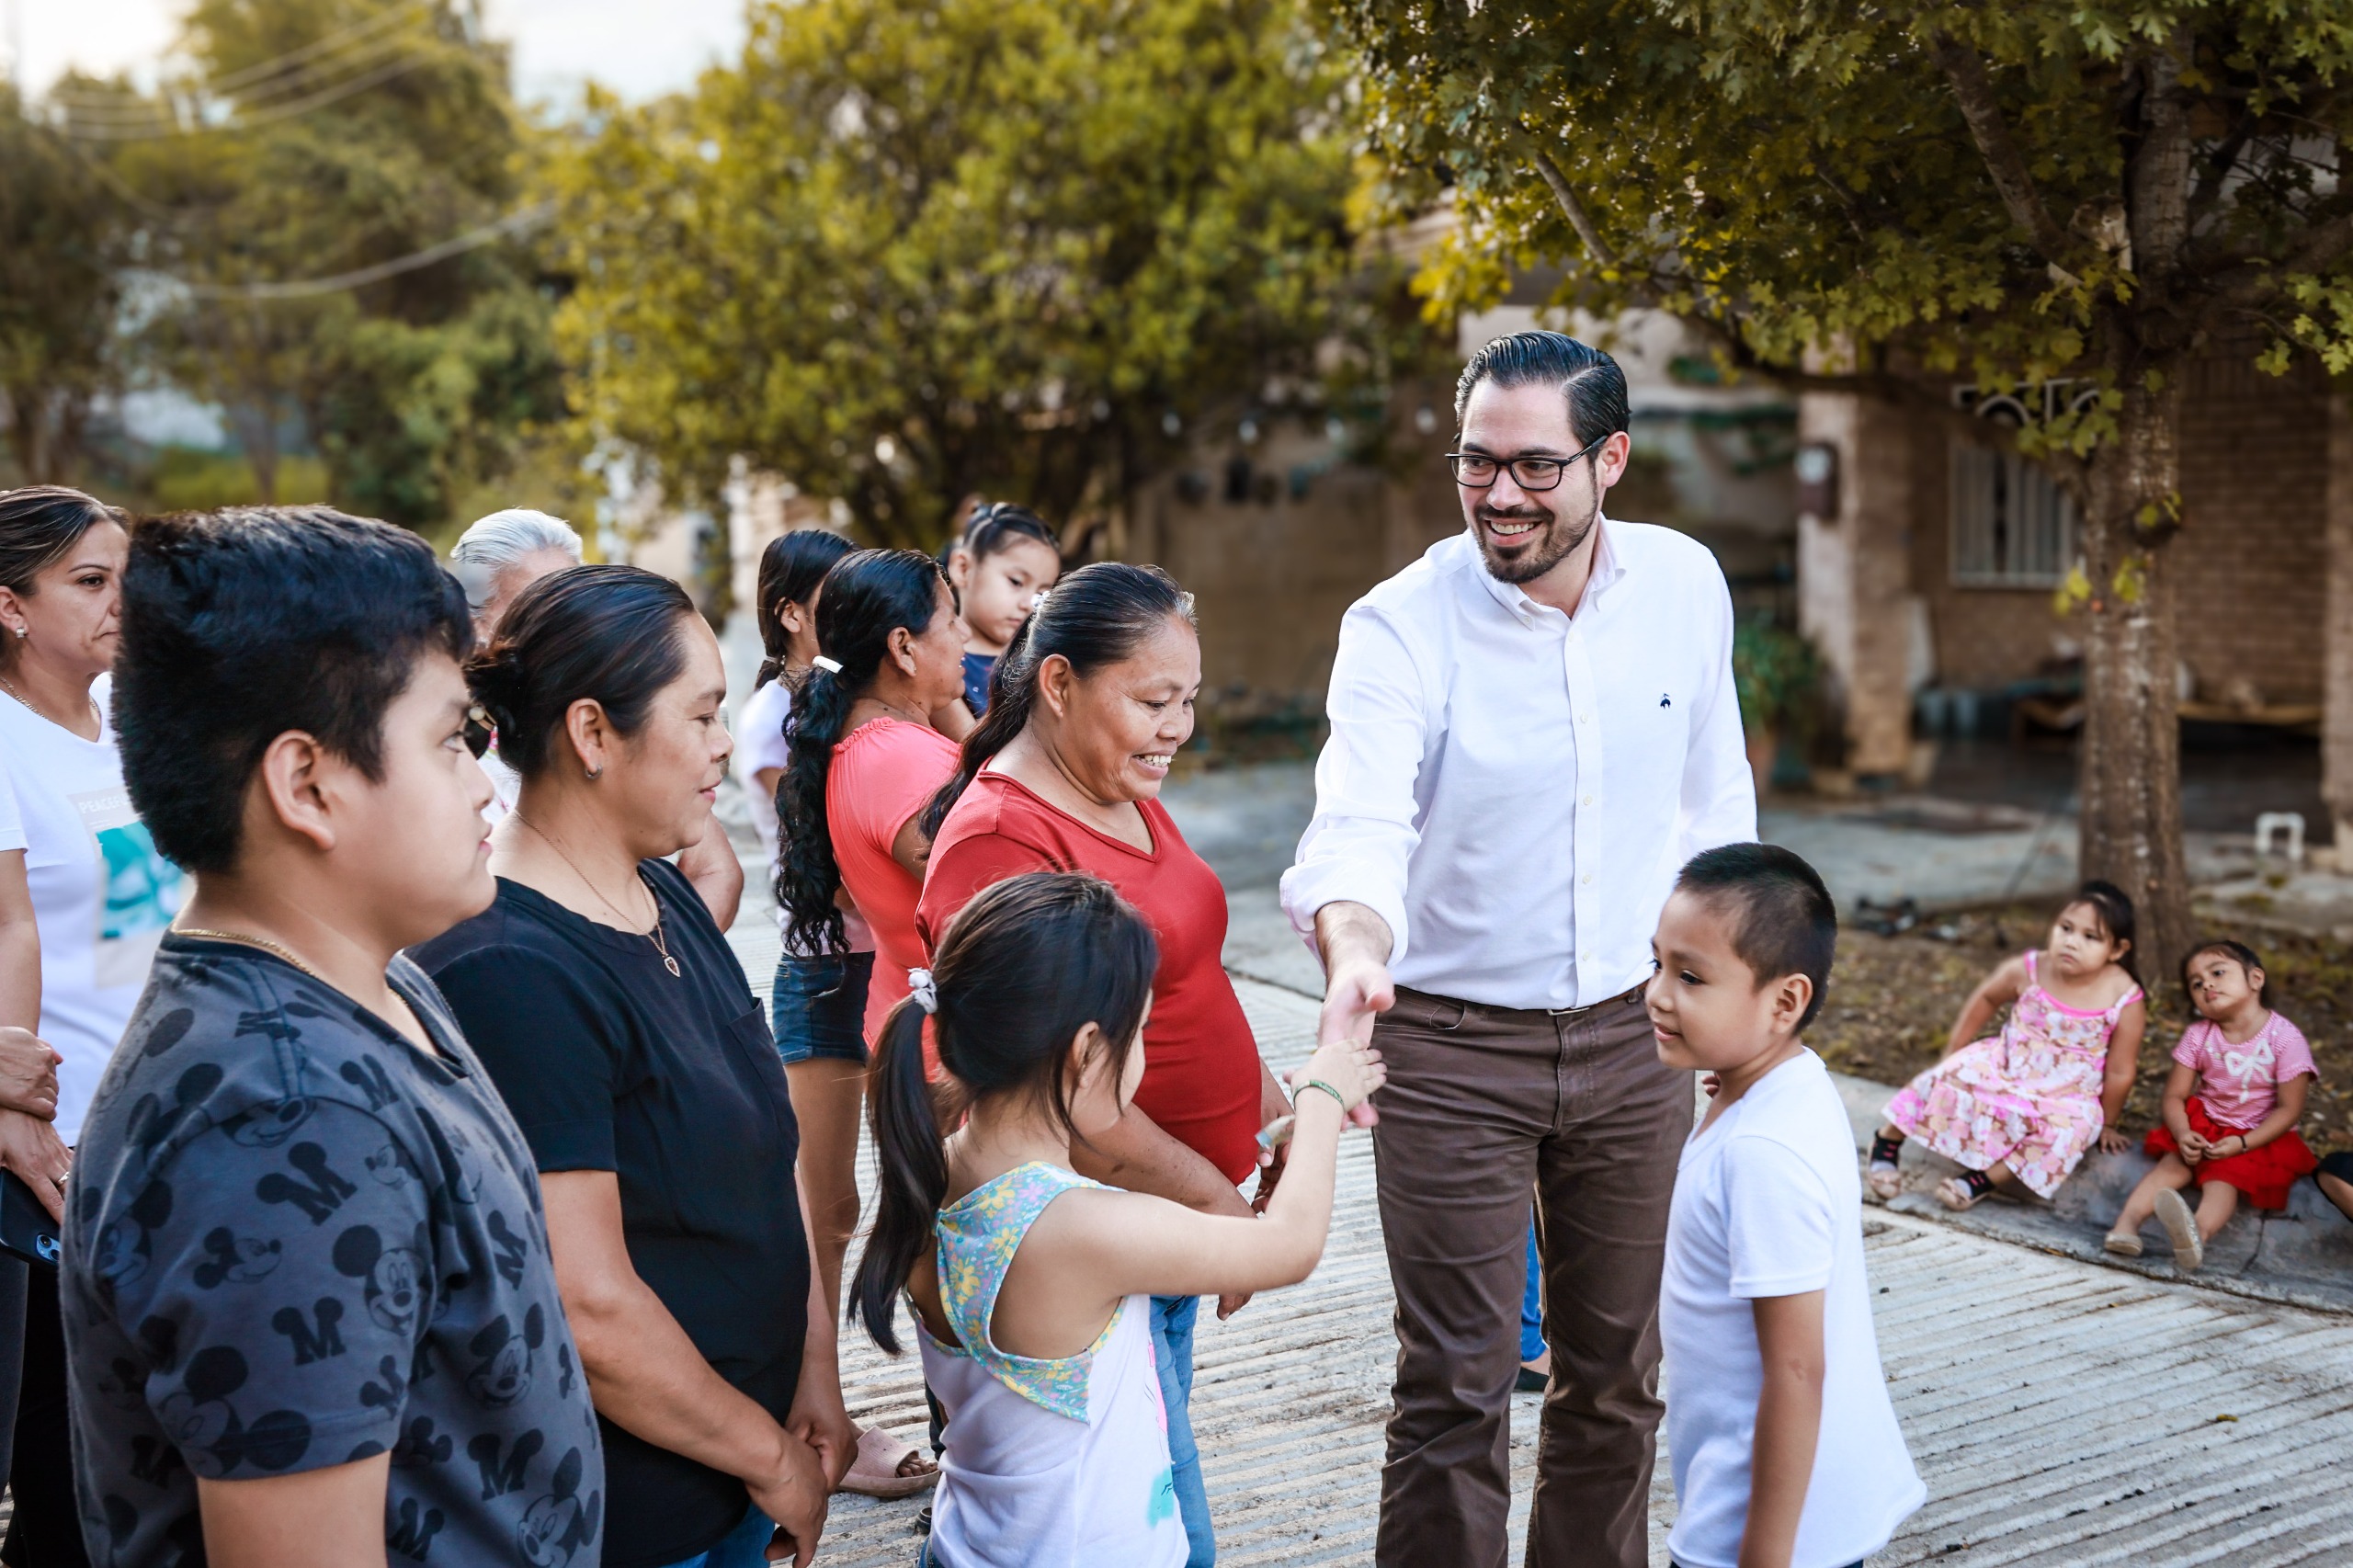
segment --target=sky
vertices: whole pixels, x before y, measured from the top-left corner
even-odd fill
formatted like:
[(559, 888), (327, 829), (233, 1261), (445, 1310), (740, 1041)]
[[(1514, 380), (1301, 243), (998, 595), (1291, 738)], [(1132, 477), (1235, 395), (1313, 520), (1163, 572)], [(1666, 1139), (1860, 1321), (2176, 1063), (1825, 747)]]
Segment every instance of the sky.
[[(742, 0), (483, 0), (488, 29), (513, 43), (517, 89), (524, 99), (567, 103), (590, 78), (637, 100), (688, 85), (703, 66), (739, 49), (743, 39)], [(0, 0), (0, 46), (21, 85), (37, 94), (72, 66), (103, 75), (128, 69), (140, 81), (152, 80), (152, 67), (171, 43), (185, 0)]]

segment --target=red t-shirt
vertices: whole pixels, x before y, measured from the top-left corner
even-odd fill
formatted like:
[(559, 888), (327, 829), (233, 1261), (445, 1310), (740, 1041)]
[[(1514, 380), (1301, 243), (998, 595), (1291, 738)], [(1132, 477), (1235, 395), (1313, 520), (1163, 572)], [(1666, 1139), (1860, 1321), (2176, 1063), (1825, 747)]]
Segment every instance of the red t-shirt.
[(908, 971), (928, 961), (915, 923), (920, 885), (890, 853), (899, 833), (955, 771), (961, 751), (957, 744), (930, 727), (885, 717), (865, 723), (835, 744), (827, 778), (825, 818), (843, 884), (874, 934), (877, 956), (868, 994), (863, 1028), (870, 1049), (877, 1043), (881, 1022), (893, 1006), (908, 994)]
[(1005, 774), (983, 770), (957, 802), (934, 845), (915, 922), (928, 949), (973, 894), (1010, 876), (1043, 869), (1088, 871), (1108, 881), (1146, 916), (1158, 939), (1159, 961), (1145, 1035), (1146, 1064), (1134, 1103), (1153, 1120), (1238, 1184), (1256, 1167), (1261, 1083), (1257, 1048), (1237, 996), (1221, 963), (1229, 915), (1224, 892), (1213, 871), (1186, 843), (1164, 807), (1150, 799), (1138, 803), (1156, 848), (1142, 852), (1066, 814)]

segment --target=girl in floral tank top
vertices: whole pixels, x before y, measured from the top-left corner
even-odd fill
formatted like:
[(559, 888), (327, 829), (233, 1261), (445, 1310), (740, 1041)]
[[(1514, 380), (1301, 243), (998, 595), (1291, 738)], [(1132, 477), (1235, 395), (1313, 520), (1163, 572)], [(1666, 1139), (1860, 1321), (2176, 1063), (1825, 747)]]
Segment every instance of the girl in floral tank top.
[[(1972, 993), (1951, 1031), (1945, 1057), (1893, 1096), (1873, 1145), (1867, 1184), (1883, 1200), (1902, 1190), (1896, 1159), (1907, 1136), (1967, 1168), (1937, 1187), (1938, 1200), (1953, 1210), (1968, 1210), (1995, 1187), (2018, 1185), (2047, 1199), (2096, 1143), (2108, 1153), (2122, 1153), (2130, 1144), (2113, 1126), (2133, 1081), (2146, 1019), (2144, 999), (2131, 963), (2135, 915), (2129, 899), (2111, 883), (2092, 880), (2059, 912), (2043, 949), (2028, 951), (2000, 965)], [(2004, 1004), (2012, 1011), (1998, 1036), (1974, 1038)]]
[[(1319, 1259), (1330, 1216), (1337, 1142), (1348, 1119), (1385, 1078), (1376, 1051), (1344, 1040), (1323, 1045), (1293, 1080), (1292, 1153), (1260, 1220), (1201, 1213), (1156, 1196), (1106, 1187), (1072, 1170), (1073, 1150), (1117, 1124), (1142, 1076), (1142, 1036), (1158, 956), (1151, 926), (1104, 881), (1083, 873), (1037, 871), (1016, 876), (981, 892), (954, 916), (883, 1028), (870, 1081), (881, 1203), (852, 1290), (858, 1311), (877, 1344), (896, 1354), (895, 1308), (903, 1292), (915, 1319), (927, 1380), (946, 1411), (945, 1453), (925, 1560), (937, 1568), (1185, 1568), (1191, 1548), (1179, 1509), (1149, 1319), (1152, 1296), (1256, 1291), (1302, 1280)], [(943, 1084), (926, 1074), (922, 1044), (926, 1015), (934, 1024)], [(934, 1094), (953, 1098), (963, 1121), (943, 1138)]]

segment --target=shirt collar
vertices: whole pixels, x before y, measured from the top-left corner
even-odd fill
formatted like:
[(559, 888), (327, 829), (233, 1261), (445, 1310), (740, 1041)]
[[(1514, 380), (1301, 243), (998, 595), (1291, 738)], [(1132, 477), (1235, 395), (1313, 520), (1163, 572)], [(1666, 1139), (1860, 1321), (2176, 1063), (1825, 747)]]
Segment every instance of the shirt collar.
[[(1543, 621), (1555, 612), (1529, 597), (1519, 585), (1500, 582), (1487, 568), (1485, 559), (1474, 536), (1466, 538), (1474, 557), (1474, 572), (1486, 591), (1504, 609), (1524, 621)], [(1627, 573), (1613, 544), (1613, 528), (1605, 513), (1596, 523), (1596, 536), (1591, 574), (1579, 607), (1581, 614)]]

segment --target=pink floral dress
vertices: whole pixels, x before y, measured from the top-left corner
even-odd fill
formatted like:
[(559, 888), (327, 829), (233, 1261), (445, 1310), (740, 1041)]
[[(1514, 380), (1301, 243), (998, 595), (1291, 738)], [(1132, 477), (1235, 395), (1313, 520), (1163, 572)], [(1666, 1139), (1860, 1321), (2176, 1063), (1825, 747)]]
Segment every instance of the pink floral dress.
[(2038, 983), (2038, 951), (2024, 954), (2028, 983), (2001, 1033), (1969, 1044), (1919, 1074), (1890, 1102), (1885, 1114), (1891, 1123), (1937, 1153), (1977, 1171), (2006, 1161), (2026, 1187), (2048, 1199), (2096, 1142), (2104, 1126), (2101, 1096), (2109, 1044), (2123, 1010), (2143, 995), (2136, 985), (2104, 1011), (2080, 1011), (2059, 1003)]

